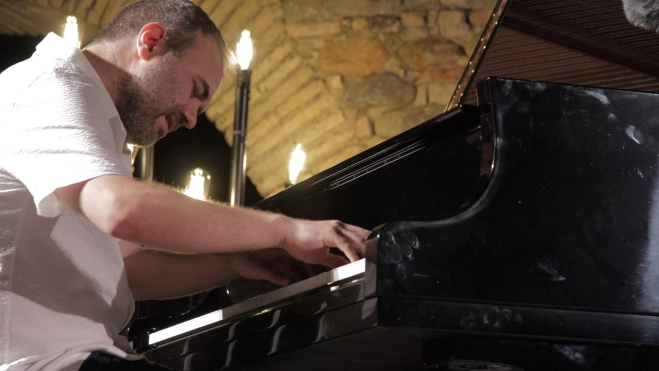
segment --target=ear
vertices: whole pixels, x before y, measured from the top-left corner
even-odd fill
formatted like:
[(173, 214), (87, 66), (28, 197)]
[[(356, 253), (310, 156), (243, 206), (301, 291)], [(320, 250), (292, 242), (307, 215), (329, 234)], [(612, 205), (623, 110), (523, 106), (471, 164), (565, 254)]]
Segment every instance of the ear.
[(153, 57), (158, 55), (162, 55), (166, 53), (166, 38), (165, 40), (166, 30), (163, 24), (155, 22), (144, 25), (138, 34), (136, 42), (137, 52), (140, 59), (147, 61)]

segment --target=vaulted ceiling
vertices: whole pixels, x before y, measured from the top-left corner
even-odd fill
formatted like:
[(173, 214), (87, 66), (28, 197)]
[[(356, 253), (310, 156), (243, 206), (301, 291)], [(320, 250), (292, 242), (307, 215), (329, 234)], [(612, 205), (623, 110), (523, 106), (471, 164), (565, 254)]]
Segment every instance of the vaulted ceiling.
[(50, 32), (62, 33), (67, 16), (72, 15), (77, 17), (83, 45), (91, 40), (99, 33), (101, 29), (116, 13), (122, 6), (134, 0), (0, 0), (0, 34), (5, 34), (23, 36), (43, 36)]

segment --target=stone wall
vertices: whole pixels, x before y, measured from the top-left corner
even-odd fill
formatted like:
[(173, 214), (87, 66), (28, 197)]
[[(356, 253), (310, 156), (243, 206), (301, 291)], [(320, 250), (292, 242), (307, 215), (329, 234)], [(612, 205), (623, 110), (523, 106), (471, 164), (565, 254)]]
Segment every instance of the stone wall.
[[(251, 31), (255, 49), (251, 90), (247, 144), (247, 173), (263, 196), (267, 196), (282, 190), (287, 180), (287, 161), (296, 143), (301, 143), (307, 154), (307, 163), (299, 180), (309, 177), (443, 112), (496, 2), (492, 0), (227, 0), (221, 1), (199, 0), (200, 5), (219, 26), (230, 46), (235, 45), (243, 28)], [(231, 144), (234, 114), (235, 76), (227, 76), (206, 113)]]

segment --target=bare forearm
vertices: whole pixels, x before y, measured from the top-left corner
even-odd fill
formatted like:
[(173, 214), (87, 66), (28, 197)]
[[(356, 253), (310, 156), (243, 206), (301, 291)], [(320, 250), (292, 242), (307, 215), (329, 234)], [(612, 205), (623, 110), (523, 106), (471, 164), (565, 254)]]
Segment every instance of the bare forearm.
[(57, 189), (54, 193), (70, 206), (87, 217), (103, 231), (117, 238), (174, 252), (192, 253), (240, 252), (276, 247), (280, 247), (296, 259), (309, 263), (335, 267), (345, 263), (345, 259), (329, 253), (329, 247), (338, 247), (350, 261), (355, 261), (365, 254), (365, 240), (369, 231), (336, 220), (320, 221), (309, 221), (290, 218), (282, 215), (198, 201), (161, 186), (138, 182), (130, 178), (117, 175), (105, 175), (93, 179)]
[(136, 300), (166, 299), (188, 295), (210, 289), (221, 285), (239, 276), (230, 266), (229, 261), (220, 254), (208, 254), (188, 255), (176, 254), (160, 251), (144, 250), (129, 257), (124, 260), (130, 288)]
[[(200, 253), (241, 251), (280, 246), (287, 227), (288, 218), (279, 215), (195, 200), (161, 186), (139, 182), (119, 176), (104, 179), (98, 182), (89, 182), (81, 194), (81, 210), (93, 221), (108, 233), (119, 238), (171, 251)], [(110, 194), (101, 191), (108, 188), (120, 191)], [(108, 208), (113, 210), (110, 214)]]

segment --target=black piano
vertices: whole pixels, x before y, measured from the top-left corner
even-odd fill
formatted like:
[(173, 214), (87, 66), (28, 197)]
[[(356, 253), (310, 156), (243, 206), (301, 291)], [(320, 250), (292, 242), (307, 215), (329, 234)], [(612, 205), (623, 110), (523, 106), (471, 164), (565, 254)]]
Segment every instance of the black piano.
[(133, 347), (152, 360), (183, 370), (396, 370), (647, 370), (659, 368), (659, 97), (659, 41), (659, 36), (628, 24), (618, 0), (500, 0), (446, 112), (433, 119), (255, 205), (259, 208), (308, 219), (340, 219), (372, 230), (365, 259), (280, 288), (257, 282), (236, 282), (207, 295), (206, 301), (186, 315), (131, 328)]

